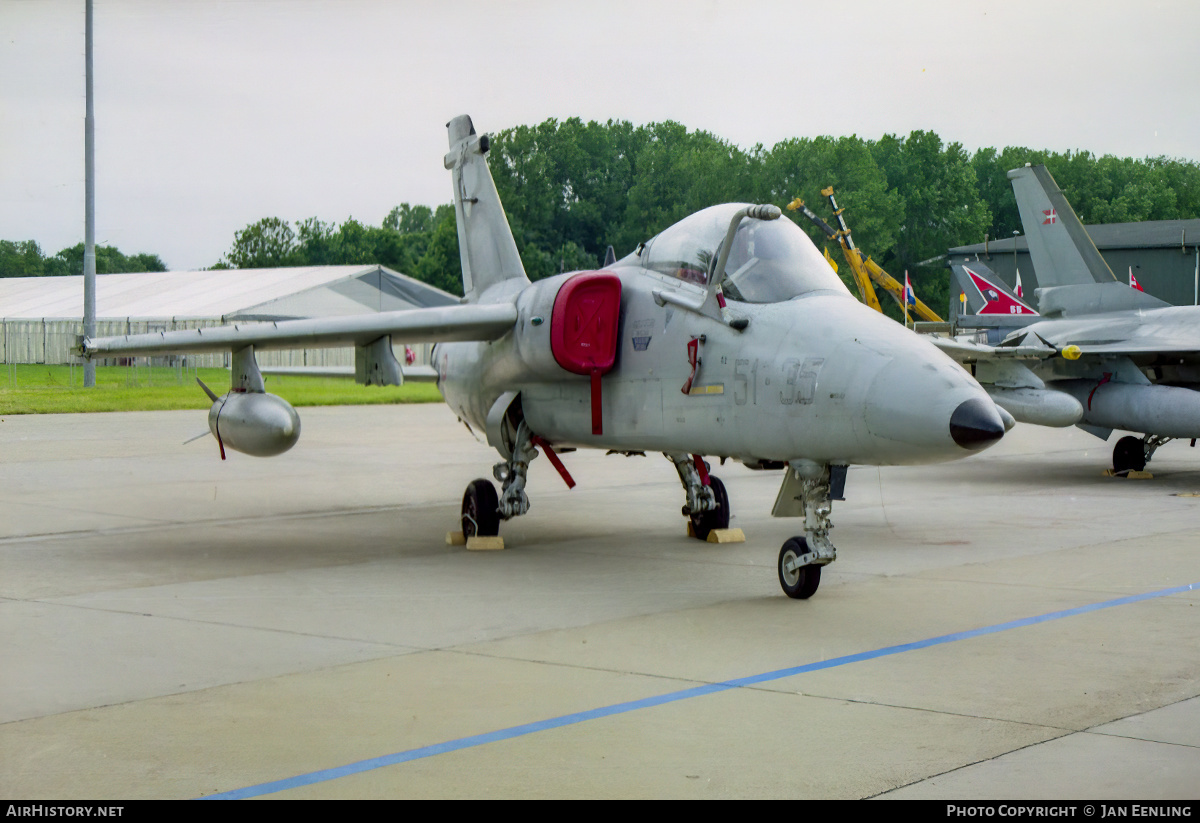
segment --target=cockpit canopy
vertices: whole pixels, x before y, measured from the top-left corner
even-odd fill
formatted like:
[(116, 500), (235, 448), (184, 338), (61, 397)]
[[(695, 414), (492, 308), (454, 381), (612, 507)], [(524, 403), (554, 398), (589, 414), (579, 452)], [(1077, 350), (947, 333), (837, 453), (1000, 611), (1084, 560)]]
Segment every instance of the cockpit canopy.
[[(725, 268), (726, 275), (722, 288), (727, 298), (750, 303), (782, 302), (813, 291), (826, 290), (849, 294), (847, 289), (805, 233), (789, 219), (781, 217), (771, 221), (743, 218), (735, 235)], [(616, 265), (635, 265), (702, 286), (706, 284), (733, 215), (746, 204), (733, 203), (708, 207), (678, 222), (644, 244), (639, 251), (619, 261)]]

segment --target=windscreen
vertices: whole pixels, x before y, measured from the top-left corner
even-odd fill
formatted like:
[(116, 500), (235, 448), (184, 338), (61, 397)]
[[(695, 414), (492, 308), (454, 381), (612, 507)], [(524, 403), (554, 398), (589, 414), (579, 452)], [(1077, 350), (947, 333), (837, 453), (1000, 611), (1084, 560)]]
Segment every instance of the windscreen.
[[(848, 294), (846, 288), (804, 232), (789, 219), (783, 217), (772, 221), (743, 218), (735, 235), (725, 269), (724, 293), (730, 299), (753, 303), (781, 302), (815, 290), (833, 290)], [(718, 255), (731, 219), (744, 204), (725, 204), (701, 210), (672, 226), (648, 242), (636, 260), (638, 265), (687, 282), (705, 286), (710, 267)]]

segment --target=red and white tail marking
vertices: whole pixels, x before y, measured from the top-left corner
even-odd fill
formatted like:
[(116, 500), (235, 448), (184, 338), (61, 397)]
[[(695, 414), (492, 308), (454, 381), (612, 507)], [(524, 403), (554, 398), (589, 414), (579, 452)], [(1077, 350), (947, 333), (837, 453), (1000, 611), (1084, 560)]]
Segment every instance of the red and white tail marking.
[(1022, 300), (1010, 296), (994, 284), (969, 268), (963, 267), (967, 273), (985, 301), (985, 306), (977, 313), (981, 315), (1039, 315), (1036, 311)]

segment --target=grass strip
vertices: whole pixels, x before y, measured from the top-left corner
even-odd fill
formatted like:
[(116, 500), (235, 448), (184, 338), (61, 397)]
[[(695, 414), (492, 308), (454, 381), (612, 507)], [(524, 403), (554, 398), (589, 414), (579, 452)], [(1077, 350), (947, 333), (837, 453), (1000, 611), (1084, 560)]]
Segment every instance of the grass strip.
[[(83, 389), (83, 370), (81, 366), (24, 364), (1, 364), (0, 369), (0, 415), (191, 409), (208, 409), (212, 404), (196, 382), (197, 376), (219, 395), (229, 389), (230, 372), (220, 368), (185, 369), (165, 366), (97, 367), (96, 388)], [(440, 402), (442, 397), (432, 383), (411, 383), (398, 387), (359, 386), (351, 380), (288, 375), (265, 375), (266, 390), (283, 397), (294, 406), (386, 404)]]

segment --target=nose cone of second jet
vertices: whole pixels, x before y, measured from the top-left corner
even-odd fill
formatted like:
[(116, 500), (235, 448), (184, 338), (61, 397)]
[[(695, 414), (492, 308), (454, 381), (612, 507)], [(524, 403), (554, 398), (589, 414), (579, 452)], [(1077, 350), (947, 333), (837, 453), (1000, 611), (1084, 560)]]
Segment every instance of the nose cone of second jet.
[(985, 448), (1001, 438), (1005, 432), (1005, 426), (993, 403), (987, 399), (976, 397), (962, 402), (951, 415), (949, 426), (951, 437), (962, 448), (973, 451)]

